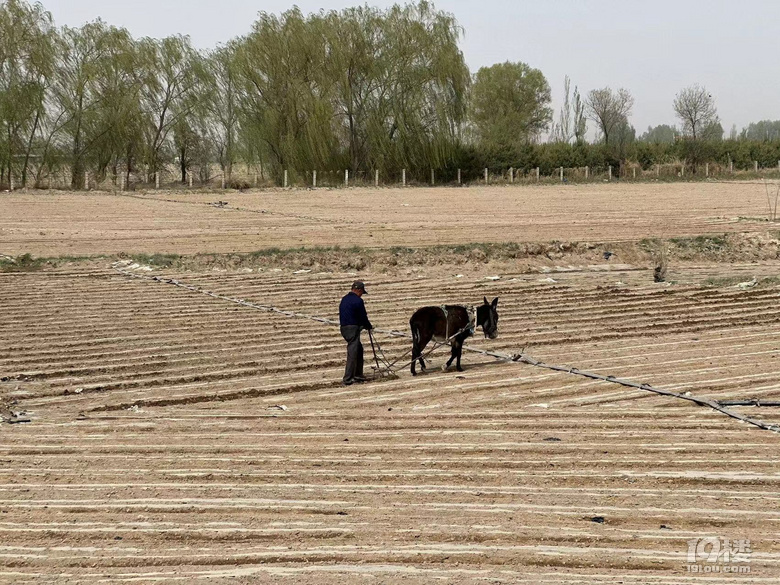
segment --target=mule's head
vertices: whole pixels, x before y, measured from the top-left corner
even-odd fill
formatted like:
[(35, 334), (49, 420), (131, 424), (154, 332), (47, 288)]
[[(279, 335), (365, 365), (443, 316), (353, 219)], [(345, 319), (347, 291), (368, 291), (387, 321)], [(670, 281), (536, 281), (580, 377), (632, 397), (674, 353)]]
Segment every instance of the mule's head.
[(490, 304), (485, 296), (483, 305), (478, 306), (476, 312), (476, 322), (475, 326), (481, 326), (486, 338), (495, 339), (498, 335), (498, 315), (497, 310), (498, 296)]

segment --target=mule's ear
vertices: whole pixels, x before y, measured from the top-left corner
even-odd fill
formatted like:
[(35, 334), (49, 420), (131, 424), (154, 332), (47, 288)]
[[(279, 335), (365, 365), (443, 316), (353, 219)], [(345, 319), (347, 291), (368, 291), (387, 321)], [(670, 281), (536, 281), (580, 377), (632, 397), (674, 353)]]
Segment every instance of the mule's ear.
[(483, 297), (484, 303), (485, 305), (489, 305), (489, 303), (486, 297)]
[(492, 301), (491, 306), (495, 309), (497, 307), (498, 299), (498, 297), (497, 297)]

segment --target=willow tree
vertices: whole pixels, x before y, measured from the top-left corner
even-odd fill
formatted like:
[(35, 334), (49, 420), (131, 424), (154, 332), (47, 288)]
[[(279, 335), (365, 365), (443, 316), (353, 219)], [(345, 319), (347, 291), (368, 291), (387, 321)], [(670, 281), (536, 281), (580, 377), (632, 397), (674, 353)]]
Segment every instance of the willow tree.
[(382, 26), (386, 40), (383, 79), (379, 95), (383, 96), (378, 109), (381, 114), (372, 126), (370, 143), (375, 154), (375, 160), (387, 167), (421, 169), (444, 166), (448, 162), (466, 115), (466, 99), (470, 81), (470, 74), (458, 45), (462, 30), (450, 13), (436, 11), (432, 3), (421, 1), (418, 5), (393, 6), (383, 16)]
[(348, 165), (355, 170), (379, 169), (387, 172), (397, 171), (400, 167), (425, 168), (444, 165), (465, 114), (465, 96), (469, 81), (469, 73), (457, 44), (461, 31), (452, 15), (437, 11), (431, 3), (421, 2), (417, 5), (395, 6), (386, 11), (366, 6), (328, 14), (322, 22), (328, 56), (324, 81), (333, 80), (327, 87), (334, 99), (340, 141), (348, 153)]
[(52, 91), (52, 108), (58, 112), (56, 127), (52, 130), (62, 142), (63, 149), (67, 150), (73, 188), (83, 188), (84, 174), (90, 164), (95, 168), (107, 164), (104, 156), (106, 147), (111, 141), (111, 133), (125, 129), (128, 123), (126, 115), (134, 110), (129, 105), (138, 99), (139, 84), (133, 72), (134, 60), (124, 58), (133, 51), (133, 41), (127, 30), (109, 26), (99, 20), (77, 28), (64, 27), (60, 37), (58, 61)]
[(305, 16), (296, 8), (278, 17), (262, 13), (251, 33), (238, 44), (235, 61), (237, 78), (241, 88), (242, 131), (247, 141), (260, 144), (278, 179), (283, 169), (349, 168), (356, 172), (378, 169), (390, 172), (403, 168), (426, 168), (445, 164), (465, 113), (465, 96), (469, 81), (468, 70), (457, 44), (461, 30), (452, 16), (438, 11), (429, 2), (395, 7), (385, 10), (363, 7)]
[[(200, 131), (196, 131), (197, 125), (189, 125), (194, 135), (206, 136), (213, 145), (221, 167), (228, 181), (231, 181), (233, 166), (238, 157), (237, 143), (240, 130), (239, 103), (239, 89), (237, 79), (235, 62), (237, 49), (237, 43), (231, 43), (212, 52), (204, 61), (204, 83), (199, 95), (196, 108), (203, 113), (205, 124)], [(180, 151), (180, 162), (182, 170), (182, 181), (185, 180), (184, 152)]]
[(104, 39), (103, 53), (99, 65), (98, 74), (92, 85), (99, 101), (95, 118), (97, 128), (107, 131), (100, 134), (95, 143), (94, 153), (91, 157), (93, 168), (100, 179), (110, 173), (115, 178), (120, 172), (120, 166), (124, 166), (128, 182), (136, 158), (143, 150), (143, 131), (144, 113), (140, 103), (140, 96), (144, 81), (143, 70), (137, 44), (125, 29), (111, 29)]
[(173, 158), (173, 131), (182, 120), (189, 116), (197, 104), (196, 93), (203, 79), (203, 72), (200, 55), (192, 48), (189, 37), (178, 35), (159, 40), (146, 38), (140, 41), (141, 62), (144, 72), (144, 81), (141, 96), (141, 103), (148, 118), (145, 125), (145, 153), (147, 168), (152, 172), (158, 172), (166, 162)]
[(22, 184), (26, 183), (29, 162), (34, 140), (39, 131), (45, 115), (46, 92), (54, 69), (54, 43), (56, 36), (50, 13), (46, 12), (40, 4), (31, 5), (19, 0), (7, 0), (0, 4), (0, 123), (2, 130), (0, 137), (0, 182), (5, 177), (10, 177), (15, 162), (20, 161)]
[(322, 71), (322, 62), (325, 58), (322, 41), (311, 34), (310, 24), (297, 8), (284, 13), (279, 17), (266, 13), (261, 13), (250, 34), (236, 47), (235, 70), (241, 89), (240, 105), (242, 113), (242, 125), (247, 140), (255, 143), (261, 157), (267, 161), (273, 175), (278, 181), (284, 169), (322, 169), (336, 145), (332, 129), (333, 109), (327, 96), (323, 96), (318, 81)]

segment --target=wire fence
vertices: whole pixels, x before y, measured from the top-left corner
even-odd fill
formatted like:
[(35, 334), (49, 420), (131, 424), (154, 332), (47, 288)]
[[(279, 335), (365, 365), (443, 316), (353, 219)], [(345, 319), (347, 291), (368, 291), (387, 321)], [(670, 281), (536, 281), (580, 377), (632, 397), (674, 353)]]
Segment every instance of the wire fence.
[[(780, 178), (780, 160), (777, 167), (760, 167), (756, 161), (751, 169), (734, 169), (732, 164), (703, 163), (696, 165), (681, 163), (655, 164), (645, 167), (634, 162), (617, 166), (571, 167), (518, 169), (512, 168), (486, 168), (481, 171), (447, 168), (424, 171), (417, 169), (384, 174), (377, 170), (353, 172), (347, 169), (305, 170), (287, 170), (270, 174), (261, 165), (237, 164), (229, 171), (216, 167), (189, 168), (184, 174), (179, 167), (170, 166), (153, 173), (123, 170), (97, 175), (85, 171), (78, 189), (109, 191), (125, 191), (159, 189), (200, 190), (268, 188), (272, 187), (291, 188), (395, 187), (402, 186), (446, 186), (532, 184), (671, 181), (684, 181), (731, 178), (737, 180)], [(74, 190), (73, 176), (67, 168), (48, 172), (40, 172), (25, 181), (10, 179), (10, 185), (1, 186), (4, 190), (21, 188)]]

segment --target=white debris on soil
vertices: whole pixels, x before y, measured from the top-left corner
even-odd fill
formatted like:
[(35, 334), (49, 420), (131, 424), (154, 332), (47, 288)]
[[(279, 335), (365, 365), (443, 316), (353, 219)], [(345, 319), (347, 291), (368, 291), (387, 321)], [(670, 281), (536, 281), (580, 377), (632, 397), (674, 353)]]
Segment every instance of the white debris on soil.
[(301, 274), (307, 274), (312, 272), (312, 270), (310, 269), (302, 269), (300, 270), (295, 271), (292, 273), (296, 275)]
[(754, 276), (750, 281), (746, 281), (735, 284), (736, 288), (745, 289), (750, 288), (756, 286), (757, 282), (757, 278)]
[(539, 279), (539, 282), (554, 283), (558, 282), (554, 279), (550, 277), (548, 277), (546, 278)]
[(132, 270), (152, 271), (153, 269), (151, 266), (139, 264), (137, 263), (133, 263), (128, 266), (126, 266), (127, 269)]
[(488, 276), (484, 278), (487, 280), (496, 281), (501, 279), (501, 277), (499, 276)]

